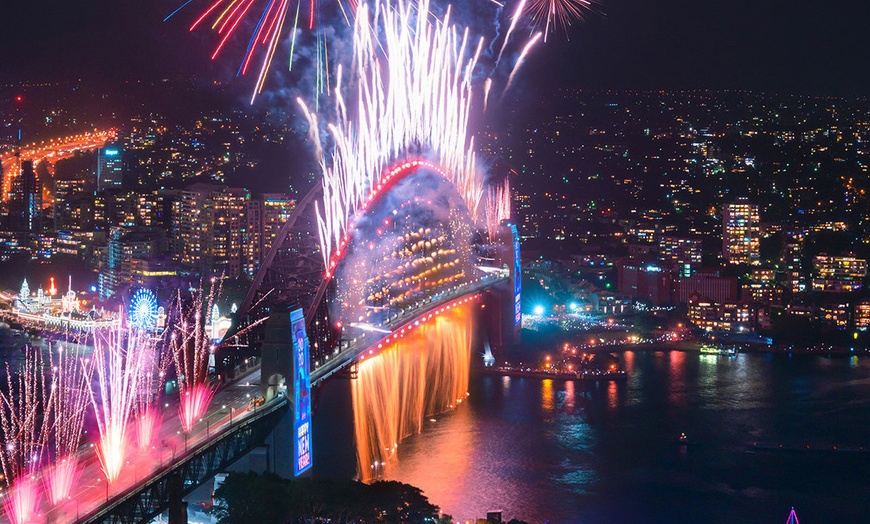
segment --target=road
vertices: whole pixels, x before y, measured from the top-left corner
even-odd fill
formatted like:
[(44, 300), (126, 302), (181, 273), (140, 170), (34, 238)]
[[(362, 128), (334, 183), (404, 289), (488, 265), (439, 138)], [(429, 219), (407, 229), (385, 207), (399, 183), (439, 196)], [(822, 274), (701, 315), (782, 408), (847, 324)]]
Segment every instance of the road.
[[(251, 399), (260, 395), (260, 372), (258, 368), (243, 376), (235, 382), (220, 389), (216, 394), (207, 413), (188, 436), (183, 434), (177, 414), (177, 402), (164, 405), (164, 419), (158, 435), (147, 450), (136, 449), (134, 423), (128, 436), (131, 451), (127, 459), (127, 463), (116, 481), (108, 485), (93, 447), (81, 454), (82, 467), (78, 482), (74, 483), (73, 492), (65, 503), (50, 507), (47, 500), (43, 500), (39, 518), (34, 522), (58, 524), (73, 523), (91, 513), (111, 498), (119, 496), (131, 488), (141, 484), (156, 473), (170, 467), (175, 458), (183, 456), (188, 450), (193, 451), (198, 445), (207, 441), (212, 435), (241, 422), (255, 413), (247, 409)], [(0, 521), (5, 523), (10, 521), (4, 514)]]
[[(21, 160), (33, 160), (37, 162), (45, 159), (54, 163), (59, 160), (70, 157), (77, 152), (91, 150), (101, 147), (108, 141), (114, 138), (115, 130), (94, 130), (93, 132), (83, 133), (40, 142), (22, 145)], [(2, 201), (8, 201), (8, 195), (11, 190), (12, 180), (19, 175), (18, 163), (15, 158), (15, 152), (10, 149), (0, 154), (0, 164), (3, 170), (2, 189)]]

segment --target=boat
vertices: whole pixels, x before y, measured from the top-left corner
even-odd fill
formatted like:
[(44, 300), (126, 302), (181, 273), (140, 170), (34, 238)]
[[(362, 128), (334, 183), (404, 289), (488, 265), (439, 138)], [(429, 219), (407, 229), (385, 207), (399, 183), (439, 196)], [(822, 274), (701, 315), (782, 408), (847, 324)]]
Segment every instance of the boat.
[(708, 354), (728, 356), (733, 356), (737, 355), (738, 351), (736, 346), (728, 346), (705, 344), (700, 347), (700, 353), (704, 354)]

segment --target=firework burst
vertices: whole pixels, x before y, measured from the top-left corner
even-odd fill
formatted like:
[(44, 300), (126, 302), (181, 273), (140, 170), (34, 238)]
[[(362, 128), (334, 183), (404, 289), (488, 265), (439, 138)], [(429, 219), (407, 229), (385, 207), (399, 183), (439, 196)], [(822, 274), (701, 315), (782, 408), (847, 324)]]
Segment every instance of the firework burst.
[[(256, 71), (257, 77), (251, 103), (262, 90), (267, 76), (270, 70), (285, 28), (290, 28), (291, 49), (287, 67), (292, 70), (297, 38), (300, 30), (300, 13), (304, 11), (301, 24), (314, 34), (316, 42), (316, 89), (319, 95), (328, 89), (329, 79), (328, 75), (329, 67), (328, 48), (323, 29), (323, 12), (322, 0), (215, 0), (209, 3), (190, 26), (190, 32), (208, 24), (220, 37), (210, 58), (217, 59), (227, 43), (236, 33), (253, 26), (248, 42), (237, 71), (237, 76), (247, 75), (249, 71)], [(348, 22), (357, 6), (357, 0), (335, 0), (344, 18)], [(163, 20), (168, 20), (194, 0), (188, 0)], [(260, 54), (260, 66), (254, 64), (254, 57)]]
[(179, 415), (183, 431), (190, 432), (193, 426), (205, 413), (215, 392), (215, 387), (211, 383), (209, 375), (209, 359), (214, 347), (214, 342), (207, 327), (207, 313), (211, 311), (221, 293), (221, 288), (212, 278), (212, 284), (207, 294), (202, 287), (193, 291), (190, 299), (185, 302), (179, 292), (176, 303), (176, 313), (179, 317), (175, 323), (169, 342), (170, 352), (177, 376), (180, 396)]
[(151, 360), (148, 356), (154, 353), (155, 340), (136, 328), (118, 327), (107, 330), (101, 330), (94, 333), (94, 344), (93, 363), (97, 381), (97, 391), (91, 389), (90, 394), (101, 438), (98, 447), (98, 457), (108, 480), (113, 483), (120, 474), (127, 453), (128, 432), (137, 400), (141, 394), (140, 388), (145, 371)]
[(544, 26), (543, 37), (545, 42), (551, 30), (560, 29), (565, 33), (576, 22), (584, 20), (587, 14), (592, 11), (596, 0), (528, 0), (526, 11), (534, 26), (539, 27)]
[(42, 355), (39, 349), (27, 346), (24, 351), (24, 362), (14, 375), (7, 361), (6, 368), (6, 387), (0, 394), (0, 426), (3, 436), (2, 448), (0, 452), (0, 463), (11, 490), (4, 499), (3, 504), (8, 516), (13, 523), (29, 522), (37, 512), (40, 499), (39, 483), (31, 476), (40, 466), (48, 443), (49, 431), (49, 414), (51, 403), (50, 395), (46, 388), (46, 372)]

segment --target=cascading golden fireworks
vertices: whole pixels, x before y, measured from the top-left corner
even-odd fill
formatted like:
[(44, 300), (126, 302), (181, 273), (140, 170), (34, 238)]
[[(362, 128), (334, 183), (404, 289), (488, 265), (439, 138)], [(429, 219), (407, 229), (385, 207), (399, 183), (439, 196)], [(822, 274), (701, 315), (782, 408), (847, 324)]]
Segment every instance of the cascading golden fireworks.
[(6, 368), (6, 386), (0, 393), (0, 427), (3, 437), (0, 461), (7, 483), (10, 487), (3, 500), (3, 505), (9, 519), (16, 524), (28, 523), (36, 516), (41, 496), (38, 480), (32, 475), (40, 466), (48, 443), (49, 431), (50, 394), (46, 387), (46, 372), (42, 355), (39, 349), (27, 346), (24, 350), (24, 360), (20, 368), (14, 374), (7, 361)]
[(77, 451), (82, 439), (84, 422), (90, 400), (90, 390), (91, 368), (90, 361), (83, 356), (81, 348), (78, 344), (59, 344), (50, 352), (51, 380), (50, 410), (52, 421), (49, 439), (52, 453), (52, 462), (44, 474), (44, 481), (47, 494), (51, 503), (55, 504), (65, 499), (69, 494), (79, 472), (79, 459)]
[(209, 358), (214, 348), (212, 335), (207, 328), (208, 315), (221, 293), (220, 285), (216, 286), (213, 278), (208, 294), (201, 287), (193, 291), (189, 300), (184, 300), (180, 292), (176, 301), (176, 313), (179, 317), (174, 324), (170, 337), (169, 346), (176, 372), (180, 396), (179, 415), (183, 431), (190, 432), (194, 425), (205, 413), (217, 388), (211, 384), (209, 373)]
[(93, 336), (94, 347), (93, 358), (94, 371), (97, 379), (97, 390), (90, 389), (91, 401), (94, 409), (100, 435), (97, 451), (104, 472), (109, 482), (114, 482), (120, 474), (128, 451), (129, 429), (133, 417), (136, 401), (141, 393), (140, 389), (145, 369), (151, 361), (148, 356), (154, 352), (155, 340), (146, 333), (136, 328), (120, 326), (109, 329), (96, 331)]
[(388, 344), (382, 344), (378, 354), (364, 359), (358, 366), (358, 378), (351, 382), (359, 474), (364, 481), (385, 475), (396, 454), (399, 442), (404, 438), (421, 430), (424, 418), (450, 409), (467, 397), (474, 301), (468, 300), (460, 305), (426, 316), (411, 333)]

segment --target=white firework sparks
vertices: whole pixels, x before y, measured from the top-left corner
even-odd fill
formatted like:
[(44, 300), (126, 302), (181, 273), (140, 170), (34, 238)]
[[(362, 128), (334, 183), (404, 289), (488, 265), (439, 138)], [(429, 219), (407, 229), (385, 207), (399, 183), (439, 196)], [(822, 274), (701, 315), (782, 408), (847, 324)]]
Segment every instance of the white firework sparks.
[(98, 454), (104, 472), (110, 482), (115, 480), (120, 474), (128, 448), (128, 432), (137, 399), (141, 393), (140, 386), (147, 365), (154, 360), (148, 357), (154, 354), (153, 346), (155, 341), (140, 330), (133, 328), (119, 327), (108, 330), (99, 330), (94, 333), (94, 349), (93, 356), (98, 390), (90, 393), (101, 438), (99, 443)]
[(472, 139), (468, 132), (472, 93), (472, 75), (485, 41), (481, 38), (472, 53), (467, 31), (450, 24), (450, 12), (439, 22), (428, 17), (429, 2), (425, 0), (416, 5), (404, 0), (393, 3), (377, 4), (372, 12), (368, 5), (359, 5), (354, 26), (353, 78), (356, 85), (356, 117), (351, 120), (342, 91), (340, 70), (338, 86), (335, 91), (338, 122), (327, 127), (335, 147), (329, 163), (325, 160), (316, 117), (299, 101), (309, 121), (324, 176), (322, 208), (317, 208), (322, 253), (329, 277), (346, 243), (357, 213), (364, 210), (381, 188), (390, 166), (426, 158), (425, 166), (436, 169), (454, 184), (475, 219), (481, 191)]
[(15, 523), (30, 522), (38, 509), (40, 495), (37, 482), (31, 476), (40, 466), (48, 443), (50, 395), (46, 388), (45, 368), (41, 352), (36, 348), (27, 346), (25, 350), (25, 358), (23, 364), (16, 374), (12, 374), (8, 361), (6, 365), (6, 387), (0, 393), (0, 427), (3, 437), (0, 459), (7, 483), (13, 487), (3, 500), (3, 505), (10, 520)]
[(189, 301), (184, 301), (180, 293), (177, 298), (175, 312), (178, 316), (170, 336), (169, 350), (175, 367), (180, 395), (179, 416), (183, 431), (190, 432), (193, 426), (205, 413), (217, 387), (212, 385), (209, 376), (209, 359), (214, 346), (211, 331), (207, 329), (208, 314), (221, 294), (221, 286), (216, 284), (212, 278), (212, 284), (207, 294), (201, 284), (198, 290), (193, 291)]
[(66, 498), (69, 494), (78, 472), (78, 458), (76, 454), (82, 439), (84, 421), (90, 399), (90, 387), (91, 369), (90, 362), (81, 355), (81, 347), (77, 344), (59, 344), (51, 351), (51, 387), (50, 406), (53, 419), (50, 434), (50, 441), (53, 452), (53, 461), (44, 478), (49, 499), (54, 504)]
[(511, 196), (509, 180), (506, 179), (503, 184), (490, 189), (488, 192), (485, 206), (487, 225), (491, 237), (493, 236), (497, 226), (504, 220), (509, 220), (511, 216)]

